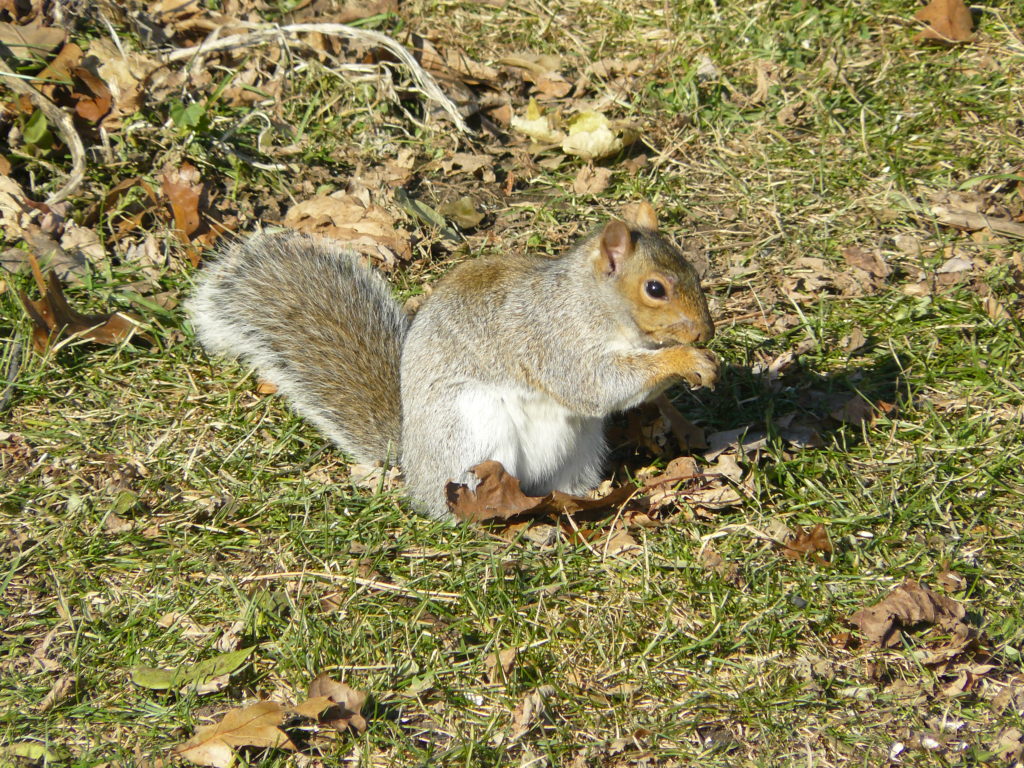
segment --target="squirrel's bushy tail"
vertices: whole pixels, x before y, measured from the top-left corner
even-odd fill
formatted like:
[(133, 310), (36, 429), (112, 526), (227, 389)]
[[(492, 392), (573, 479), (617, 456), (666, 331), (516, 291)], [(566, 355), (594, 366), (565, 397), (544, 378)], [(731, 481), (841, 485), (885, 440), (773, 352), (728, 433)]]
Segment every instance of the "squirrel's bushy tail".
[(259, 234), (231, 245), (214, 263), (205, 267), (187, 308), (200, 341), (209, 352), (242, 359), (275, 384), (296, 409), (353, 457), (364, 461), (398, 457), (401, 422), (399, 379), (401, 351), (409, 322), (381, 275), (359, 264), (354, 253), (327, 240), (290, 233)]

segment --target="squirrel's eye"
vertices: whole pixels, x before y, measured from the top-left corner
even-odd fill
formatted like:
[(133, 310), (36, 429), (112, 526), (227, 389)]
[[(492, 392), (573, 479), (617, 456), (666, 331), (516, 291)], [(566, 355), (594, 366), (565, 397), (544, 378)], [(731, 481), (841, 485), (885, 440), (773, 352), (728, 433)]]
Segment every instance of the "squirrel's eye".
[(654, 299), (663, 299), (666, 295), (666, 290), (664, 284), (657, 280), (653, 280), (646, 281), (644, 288), (648, 296)]

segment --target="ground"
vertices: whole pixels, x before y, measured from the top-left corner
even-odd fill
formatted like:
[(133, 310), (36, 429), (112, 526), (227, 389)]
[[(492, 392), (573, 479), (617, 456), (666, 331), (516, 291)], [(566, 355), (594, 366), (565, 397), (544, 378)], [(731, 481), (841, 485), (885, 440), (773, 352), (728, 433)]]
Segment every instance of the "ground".
[[(226, 0), (197, 3), (0, 4), (2, 58), (70, 116), (83, 145), (84, 177), (66, 196), (57, 194), (73, 172), (71, 140), (29, 95), (0, 90), (2, 144), (0, 323), (0, 765), (32, 763), (17, 755), (45, 749), (49, 765), (184, 765), (172, 749), (231, 710), (265, 700), (295, 705), (322, 672), (367, 694), (363, 733), (288, 720), (297, 751), (241, 748), (247, 765), (672, 766), (1015, 765), (1023, 751), (1024, 397), (1024, 5), (1008, 0), (972, 9), (967, 28), (941, 27), (950, 42), (924, 38), (915, 0), (811, 2), (441, 2), (281, 4)], [(661, 508), (597, 522), (492, 529), (432, 522), (413, 515), (389, 479), (362, 481), (345, 458), (244, 368), (198, 350), (180, 304), (220, 238), (282, 224), (363, 240), (369, 255), (412, 305), (454, 262), (520, 248), (553, 254), (640, 198), (652, 201), (666, 230), (702, 263), (724, 371), (715, 392), (672, 391), (676, 406), (726, 452), (681, 449), (650, 413), (616, 420), (612, 485), (648, 482), (676, 458), (693, 452), (700, 481), (648, 488)], [(127, 312), (140, 322), (135, 337), (37, 334), (19, 295), (40, 299), (27, 255), (59, 274), (69, 303), (83, 313)], [(325, 23), (354, 20), (412, 50), (465, 121), (464, 132), (384, 46), (319, 31), (256, 39), (263, 24)], [(533, 144), (521, 121), (563, 132), (583, 112), (599, 113), (627, 146), (590, 159), (557, 139)], [(253, 647), (219, 676), (187, 672), (198, 662)], [(183, 670), (168, 690), (145, 686), (140, 666)], [(903, 626), (885, 635), (861, 613), (898, 590), (878, 612)], [(238, 45), (197, 58), (188, 50), (214, 33)]]

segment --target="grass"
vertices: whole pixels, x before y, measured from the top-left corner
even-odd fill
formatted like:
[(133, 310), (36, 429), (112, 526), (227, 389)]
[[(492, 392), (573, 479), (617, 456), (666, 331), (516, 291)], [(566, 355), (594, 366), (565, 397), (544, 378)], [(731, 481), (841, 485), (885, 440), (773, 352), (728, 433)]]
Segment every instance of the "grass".
[[(33, 353), (16, 291), (32, 289), (27, 274), (1, 275), (3, 366), (22, 361), (0, 429), (0, 744), (44, 743), (64, 766), (167, 765), (170, 749), (217, 714), (257, 698), (302, 699), (310, 680), (323, 670), (370, 694), (368, 731), (327, 746), (323, 754), (247, 753), (249, 765), (706, 766), (1013, 765), (1001, 734), (1024, 727), (1024, 617), (1019, 594), (1024, 578), (1022, 241), (982, 239), (939, 225), (927, 211), (927, 193), (958, 191), (1000, 217), (1024, 217), (1021, 120), (1024, 10), (1011, 2), (981, 9), (978, 42), (949, 50), (915, 42), (911, 2), (744, 2), (605, 4), (486, 4), (422, 0), (376, 22), (385, 33), (411, 29), (487, 63), (520, 51), (560, 54), (570, 83), (598, 58), (643, 60), (608, 111), (641, 125), (648, 161), (632, 172), (615, 160), (612, 186), (599, 197), (571, 192), (578, 161), (548, 168), (484, 135), (464, 141), (381, 78), (347, 75), (305, 51), (296, 52), (279, 96), (242, 107), (214, 94), (254, 60), (269, 73), (275, 65), (258, 50), (148, 104), (111, 134), (111, 161), (90, 160), (87, 180), (67, 212), (76, 221), (117, 182), (140, 174), (155, 187), (164, 164), (194, 163), (212, 190), (208, 211), (244, 231), (324, 189), (339, 189), (409, 147), (422, 165), (465, 151), (494, 151), (496, 182), (424, 170), (410, 184), (416, 196), (435, 206), (468, 193), (489, 207), (483, 227), (466, 244), (453, 247), (410, 219), (415, 257), (389, 275), (408, 296), (456, 260), (526, 242), (554, 253), (632, 199), (652, 198), (671, 230), (712, 255), (708, 288), (727, 372), (715, 393), (676, 393), (679, 406), (710, 431), (765, 426), (772, 436), (763, 451), (740, 462), (753, 476), (753, 493), (738, 507), (716, 513), (685, 507), (669, 526), (636, 532), (640, 553), (619, 559), (559, 537), (550, 545), (415, 518), (393, 490), (368, 491), (350, 480), (345, 458), (236, 366), (204, 358), (177, 306), (159, 310), (132, 297), (185, 296), (193, 278), (166, 216), (137, 188), (93, 223), (109, 253), (67, 295), (82, 310), (134, 310), (151, 323), (155, 346), (96, 347), (74, 340), (43, 356)], [(951, 593), (985, 635), (985, 653), (923, 666), (919, 651), (942, 643), (925, 629), (906, 633), (904, 646), (880, 652), (850, 642), (847, 617), (912, 578), (941, 591), (951, 570), (965, 581)], [(210, 694), (154, 692), (131, 685), (130, 669), (139, 664), (173, 667), (212, 657), (230, 634), (259, 647), (223, 690)], [(825, 524), (836, 549), (831, 568), (783, 558), (762, 539), (780, 526)], [(4, 118), (14, 177), (39, 200), (57, 186), (62, 155), (20, 151), (9, 133), (17, 118)], [(896, 407), (866, 424), (838, 424), (827, 413), (854, 391)], [(893, 270), (888, 277), (844, 282), (844, 248), (878, 250)], [(542, 686), (553, 686), (542, 717), (514, 738), (516, 706)], [(821, 446), (801, 449), (785, 441), (777, 420), (788, 415), (820, 432)], [(510, 647), (519, 651), (507, 682), (486, 679), (486, 655)], [(127, 249), (151, 236), (171, 258), (154, 269), (130, 259)], [(622, 445), (616, 456), (631, 467), (666, 461)], [(734, 567), (730, 577), (700, 564), (706, 544)], [(775, 380), (759, 370), (797, 348), (802, 354)], [(954, 255), (975, 266), (958, 278), (935, 272)], [(521, 113), (528, 89), (509, 74), (503, 82)], [(189, 102), (207, 105), (193, 126), (173, 119)], [(710, 58), (721, 74), (710, 82), (697, 75), (700, 54)], [(40, 706), (60, 678), (72, 681), (55, 704)], [(81, 19), (73, 39), (109, 34)], [(128, 47), (141, 45), (127, 21), (116, 24)], [(397, 216), (399, 208), (375, 187), (372, 195)], [(866, 343), (846, 351), (855, 328)]]

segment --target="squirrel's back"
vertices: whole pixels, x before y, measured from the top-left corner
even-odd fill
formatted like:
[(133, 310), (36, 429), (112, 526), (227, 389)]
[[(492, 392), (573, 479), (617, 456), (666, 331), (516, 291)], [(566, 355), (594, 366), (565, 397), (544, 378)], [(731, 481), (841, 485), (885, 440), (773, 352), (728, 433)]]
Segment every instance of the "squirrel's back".
[(347, 452), (359, 460), (396, 459), (401, 431), (399, 372), (402, 348), (409, 322), (381, 275), (359, 264), (355, 253), (325, 239), (289, 233), (261, 234), (233, 244), (216, 262), (205, 267), (188, 308), (196, 334), (209, 352), (243, 359), (276, 385), (299, 413), (310, 420)]

